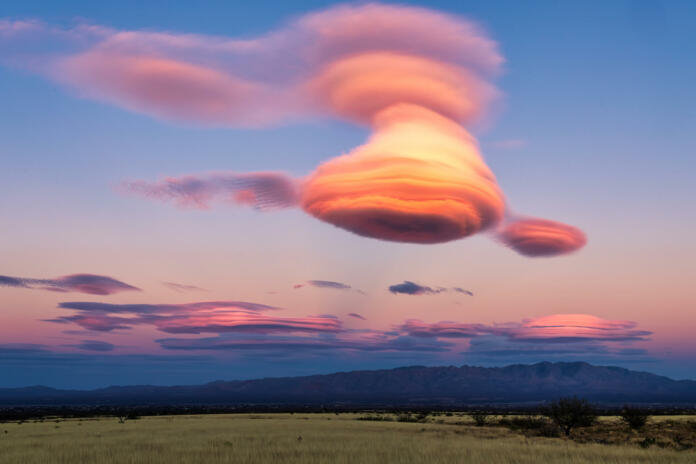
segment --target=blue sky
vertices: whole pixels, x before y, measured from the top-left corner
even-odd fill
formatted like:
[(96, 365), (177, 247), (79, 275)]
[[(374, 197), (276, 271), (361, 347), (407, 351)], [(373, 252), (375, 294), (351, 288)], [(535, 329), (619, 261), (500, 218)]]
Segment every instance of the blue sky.
[[(571, 357), (544, 354), (491, 360), (473, 353), (433, 358), (426, 353), (295, 357), (279, 362), (274, 353), (240, 356), (207, 352), (190, 353), (206, 359), (201, 365), (187, 358), (180, 371), (159, 360), (168, 355), (153, 341), (166, 337), (152, 328), (113, 333), (71, 335), (40, 321), (58, 314), (57, 303), (100, 297), (0, 288), (0, 346), (22, 352), (20, 365), (0, 353), (0, 364), (16, 367), (14, 378), (0, 380), (0, 386), (33, 383), (78, 387), (117, 383), (195, 383), (217, 379), (307, 373), (413, 364), (470, 363), (499, 364), (557, 359), (578, 359), (636, 367), (679, 377), (693, 377), (696, 346), (691, 342), (696, 301), (690, 286), (696, 276), (695, 207), (696, 90), (696, 5), (692, 2), (428, 1), (403, 3), (463, 16), (479, 24), (498, 45), (506, 63), (495, 84), (503, 96), (484, 121), (472, 129), (513, 210), (579, 225), (588, 236), (588, 246), (576, 254), (547, 260), (526, 260), (480, 237), (431, 246), (383, 242), (355, 236), (291, 210), (267, 215), (237, 208), (187, 212), (117, 193), (121, 181), (215, 171), (280, 171), (303, 177), (321, 163), (365, 142), (369, 129), (329, 118), (255, 129), (203, 127), (165, 121), (83, 97), (37, 74), (13, 66), (0, 66), (0, 216), (4, 220), (0, 275), (47, 278), (81, 272), (117, 276), (144, 289), (144, 294), (111, 297), (119, 303), (173, 303), (229, 299), (276, 304), (299, 316), (356, 312), (371, 315), (354, 329), (388, 330), (408, 318), (490, 324), (516, 322), (551, 314), (592, 314), (608, 320), (632, 321), (651, 333), (642, 358), (597, 355), (596, 346)], [(78, 19), (119, 30), (143, 30), (247, 38), (266, 34), (307, 13), (336, 4), (328, 1), (186, 2), (8, 1), (0, 4), (0, 19), (38, 19), (49, 25), (68, 27)], [(399, 297), (387, 294), (386, 286), (406, 279), (432, 286), (470, 286), (476, 295), (461, 306), (448, 296)], [(293, 292), (291, 285), (311, 279), (346, 281), (370, 294), (364, 299), (312, 289)], [(115, 344), (115, 353), (80, 353), (66, 346), (94, 338)], [(208, 294), (169, 294), (157, 286), (165, 279), (207, 288)], [(72, 357), (119, 366), (111, 376), (86, 372)], [(68, 360), (48, 372), (40, 367), (55, 356)], [(129, 371), (122, 359), (140, 359)]]

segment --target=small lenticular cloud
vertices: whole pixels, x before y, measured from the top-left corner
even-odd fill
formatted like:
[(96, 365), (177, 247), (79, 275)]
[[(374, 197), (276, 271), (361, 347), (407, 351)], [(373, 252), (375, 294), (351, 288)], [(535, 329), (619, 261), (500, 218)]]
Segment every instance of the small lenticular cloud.
[(651, 335), (650, 331), (636, 329), (637, 324), (633, 321), (617, 320), (609, 320), (587, 314), (555, 314), (547, 316), (525, 320), (516, 328), (507, 329), (505, 333), (514, 339), (532, 342), (561, 342), (594, 340), (599, 341), (628, 341), (645, 340)]
[(573, 252), (583, 247), (586, 243), (586, 236), (581, 230), (575, 227), (554, 221), (535, 218), (517, 220), (503, 227), (498, 234), (499, 240), (522, 255), (534, 257), (554, 256)]

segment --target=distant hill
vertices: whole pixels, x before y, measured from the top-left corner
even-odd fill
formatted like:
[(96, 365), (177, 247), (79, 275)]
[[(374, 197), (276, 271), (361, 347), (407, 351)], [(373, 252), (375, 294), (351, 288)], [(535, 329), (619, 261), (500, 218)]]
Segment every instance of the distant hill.
[(562, 363), (543, 362), (531, 365), (513, 365), (497, 368), (465, 366), (435, 367), (414, 366), (386, 370), (356, 371), (322, 375), (237, 381), (219, 381), (197, 386), (173, 386), (169, 387), (141, 386), (111, 387), (89, 391), (59, 390), (40, 386), (8, 389), (0, 389), (0, 406), (33, 405), (182, 405), (186, 404), (249, 405), (295, 405), (388, 406), (431, 405), (448, 406), (482, 404), (503, 404), (542, 403), (562, 396), (577, 395), (598, 403), (610, 404), (637, 403), (696, 405), (696, 381), (686, 380), (677, 381), (662, 376), (615, 367), (594, 366), (584, 362)]

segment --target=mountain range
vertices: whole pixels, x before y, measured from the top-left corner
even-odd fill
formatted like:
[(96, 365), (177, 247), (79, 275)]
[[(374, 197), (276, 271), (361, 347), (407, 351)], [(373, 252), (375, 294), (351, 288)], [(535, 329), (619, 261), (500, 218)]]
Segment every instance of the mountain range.
[(696, 402), (696, 381), (671, 379), (663, 376), (616, 367), (597, 366), (582, 362), (543, 362), (530, 365), (512, 365), (504, 367), (488, 367), (462, 366), (432, 367), (414, 366), (383, 370), (355, 371), (321, 375), (233, 381), (217, 381), (197, 386), (115, 386), (93, 390), (62, 390), (39, 386), (0, 389), (0, 406), (37, 405), (204, 405), (280, 405), (380, 407), (395, 406), (442, 406), (539, 404), (565, 396), (576, 395), (597, 403), (608, 404), (639, 403), (693, 406)]

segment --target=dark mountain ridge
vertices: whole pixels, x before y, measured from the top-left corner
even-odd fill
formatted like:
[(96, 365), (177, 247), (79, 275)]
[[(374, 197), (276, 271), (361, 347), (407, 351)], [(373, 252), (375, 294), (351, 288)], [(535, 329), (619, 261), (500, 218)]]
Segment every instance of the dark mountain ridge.
[(382, 370), (340, 372), (335, 374), (233, 381), (218, 381), (196, 386), (115, 386), (88, 391), (62, 390), (39, 386), (0, 389), (0, 406), (37, 405), (178, 405), (186, 404), (249, 405), (336, 405), (366, 407), (423, 405), (460, 406), (479, 404), (539, 404), (562, 396), (577, 395), (602, 404), (645, 403), (671, 405), (696, 405), (696, 381), (671, 379), (663, 376), (616, 367), (596, 366), (584, 362), (558, 363), (543, 362), (531, 365), (514, 365), (493, 368), (469, 366), (428, 367), (416, 366)]

